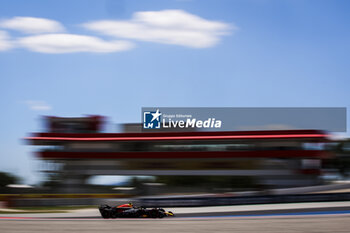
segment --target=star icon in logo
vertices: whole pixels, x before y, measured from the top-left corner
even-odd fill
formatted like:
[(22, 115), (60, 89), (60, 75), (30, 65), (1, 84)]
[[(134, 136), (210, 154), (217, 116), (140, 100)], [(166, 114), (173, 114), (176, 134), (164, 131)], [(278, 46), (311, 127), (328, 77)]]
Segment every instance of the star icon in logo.
[(152, 118), (151, 122), (153, 122), (155, 120), (159, 121), (159, 116), (160, 116), (163, 114), (159, 112), (159, 109), (157, 109), (156, 113), (152, 113), (153, 118)]

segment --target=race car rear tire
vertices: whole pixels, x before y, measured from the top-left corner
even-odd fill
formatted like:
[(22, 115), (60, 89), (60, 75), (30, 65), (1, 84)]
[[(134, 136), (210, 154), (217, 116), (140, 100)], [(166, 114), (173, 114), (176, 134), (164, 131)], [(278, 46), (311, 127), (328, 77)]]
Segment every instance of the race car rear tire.
[(103, 211), (102, 210), (101, 215), (104, 219), (107, 219), (111, 217), (109, 211)]

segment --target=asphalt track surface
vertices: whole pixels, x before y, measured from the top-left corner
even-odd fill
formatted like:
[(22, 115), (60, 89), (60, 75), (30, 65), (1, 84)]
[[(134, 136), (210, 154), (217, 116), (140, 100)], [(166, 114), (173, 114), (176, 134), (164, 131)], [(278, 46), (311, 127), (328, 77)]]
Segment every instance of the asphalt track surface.
[(15, 232), (26, 232), (30, 233), (35, 232), (87, 232), (85, 233), (96, 232), (180, 232), (258, 232), (264, 233), (267, 232), (277, 233), (302, 232), (328, 232), (332, 233), (343, 232), (350, 232), (350, 206), (337, 206), (335, 207), (309, 208), (281, 209), (269, 210), (259, 210), (219, 212), (183, 213), (177, 214), (175, 218), (152, 219), (103, 219), (97, 215), (87, 216), (76, 216), (64, 217), (66, 216), (35, 217), (35, 215), (13, 215), (9, 214), (0, 216), (0, 233)]

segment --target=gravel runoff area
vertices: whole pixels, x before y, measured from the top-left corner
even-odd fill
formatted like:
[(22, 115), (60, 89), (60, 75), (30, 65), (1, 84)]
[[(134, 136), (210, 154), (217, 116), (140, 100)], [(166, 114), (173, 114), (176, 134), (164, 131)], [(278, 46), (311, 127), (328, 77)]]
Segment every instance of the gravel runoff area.
[(310, 232), (315, 233), (337, 233), (344, 232), (348, 233), (350, 228), (350, 216), (346, 216), (342, 215), (338, 216), (323, 216), (294, 216), (290, 217), (238, 218), (217, 219), (213, 218), (207, 219), (206, 218), (200, 219), (149, 219), (141, 220), (137, 219), (121, 220), (65, 220), (4, 220), (0, 221), (0, 232), (5, 233), (35, 233), (39, 232), (58, 233), (71, 233), (82, 232), (86, 233), (105, 232), (144, 232), (142, 233), (165, 232), (170, 233), (175, 232), (179, 232), (183, 233), (188, 232), (194, 233), (199, 232), (203, 233), (222, 232), (282, 233)]
[[(190, 217), (186, 217), (155, 219), (103, 219), (100, 217), (97, 209), (89, 209), (73, 210), (68, 213), (30, 214), (0, 214), (0, 233), (23, 233), (41, 232), (56, 233), (68, 233), (82, 232), (86, 233), (99, 232), (140, 232), (144, 233), (153, 232), (179, 232), (183, 233), (188, 232), (225, 232), (284, 233), (309, 232), (315, 233), (324, 232), (330, 233), (345, 232), (349, 232), (350, 226), (350, 202), (317, 202), (313, 203), (302, 203), (280, 204), (228, 206), (210, 207), (182, 208), (171, 208), (176, 213), (186, 215)], [(342, 208), (348, 210), (347, 213), (314, 215), (316, 214), (296, 215), (274, 215), (234, 217), (230, 216), (216, 217), (215, 213), (251, 211), (253, 212), (266, 213), (270, 211), (278, 211), (282, 210), (292, 213), (296, 210), (302, 209), (311, 210), (318, 209), (326, 211), (330, 208)], [(201, 213), (208, 214), (201, 217), (191, 217), (193, 215)]]

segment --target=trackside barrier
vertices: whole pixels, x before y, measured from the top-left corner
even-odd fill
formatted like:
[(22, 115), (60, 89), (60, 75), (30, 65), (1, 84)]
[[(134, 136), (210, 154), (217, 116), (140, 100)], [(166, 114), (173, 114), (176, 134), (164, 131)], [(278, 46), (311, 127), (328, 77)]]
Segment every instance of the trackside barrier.
[(0, 194), (0, 201), (4, 206), (9, 207), (32, 207), (51, 206), (55, 206), (72, 205), (76, 206), (83, 205), (95, 205), (100, 203), (104, 199), (113, 199), (128, 198), (132, 197), (131, 195), (121, 194)]
[(261, 204), (285, 203), (308, 202), (350, 201), (350, 193), (330, 193), (328, 194), (304, 194), (282, 195), (269, 195), (257, 196), (235, 197), (194, 197), (158, 198), (145, 198), (135, 199), (134, 201), (137, 205), (147, 207), (191, 207), (210, 206), (233, 205)]
[[(212, 206), (235, 205), (260, 204), (286, 203), (309, 202), (350, 201), (350, 193), (328, 193), (326, 194), (299, 194), (277, 195), (238, 196), (212, 197), (175, 197), (143, 198), (133, 198), (134, 204), (138, 206), (151, 207), (189, 207)], [(126, 198), (129, 200), (133, 199), (130, 195), (106, 194), (54, 194), (47, 196), (49, 194), (37, 194), (33, 195), (23, 194), (15, 194), (7, 195), (0, 195), (0, 200), (9, 207), (42, 206), (79, 205), (98, 205), (107, 201), (115, 203), (119, 199)]]
[(79, 198), (124, 198), (131, 197), (131, 195), (123, 194), (91, 194), (87, 193), (89, 194), (0, 194), (0, 201), (2, 201), (10, 199), (32, 199), (51, 198), (74, 198), (72, 199)]

